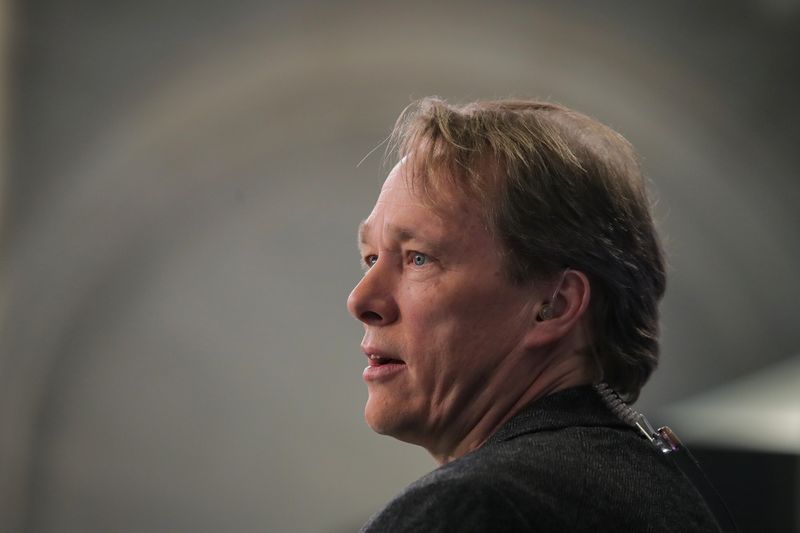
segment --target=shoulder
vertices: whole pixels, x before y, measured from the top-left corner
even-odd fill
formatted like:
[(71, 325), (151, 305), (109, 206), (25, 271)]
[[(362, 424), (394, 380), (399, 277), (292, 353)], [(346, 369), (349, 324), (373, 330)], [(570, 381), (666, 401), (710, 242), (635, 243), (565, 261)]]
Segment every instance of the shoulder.
[(367, 523), (362, 531), (371, 532), (383, 531), (400, 532), (450, 532), (491, 531), (498, 532), (563, 531), (565, 527), (562, 498), (567, 484), (556, 479), (560, 473), (557, 460), (548, 458), (546, 437), (540, 454), (528, 446), (520, 448), (503, 444), (486, 447), (445, 465), (426, 475), (410, 485)]
[(408, 487), (370, 520), (362, 531), (370, 532), (426, 532), (473, 531), (518, 532), (636, 530), (645, 521), (653, 531), (669, 531), (674, 523), (694, 524), (688, 529), (699, 531), (714, 530), (713, 522), (699, 496), (679, 471), (663, 457), (657, 454), (632, 431), (603, 428), (570, 427), (559, 430), (520, 435), (505, 441), (493, 443), (431, 472)]
[(532, 531), (531, 525), (513, 497), (509, 495), (507, 490), (493, 478), (467, 464), (456, 462), (430, 473), (409, 486), (368, 522), (361, 531), (368, 532), (467, 532), (492, 531), (515, 532)]

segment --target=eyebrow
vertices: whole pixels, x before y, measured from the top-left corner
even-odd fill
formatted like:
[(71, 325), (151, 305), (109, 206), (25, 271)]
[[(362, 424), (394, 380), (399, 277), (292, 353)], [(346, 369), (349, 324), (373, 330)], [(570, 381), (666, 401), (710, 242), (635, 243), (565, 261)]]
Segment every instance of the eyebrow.
[(367, 232), (368, 226), (365, 220), (363, 220), (359, 223), (358, 228), (358, 240), (359, 244), (362, 244), (366, 243), (365, 236), (366, 230)]
[[(433, 248), (437, 248), (441, 247), (441, 243), (436, 242), (416, 234), (411, 230), (401, 226), (389, 225), (389, 230), (398, 241), (405, 242), (412, 240), (417, 240)], [(358, 231), (358, 240), (359, 244), (366, 244), (366, 234), (370, 228), (370, 227), (366, 220), (364, 220), (359, 224)]]

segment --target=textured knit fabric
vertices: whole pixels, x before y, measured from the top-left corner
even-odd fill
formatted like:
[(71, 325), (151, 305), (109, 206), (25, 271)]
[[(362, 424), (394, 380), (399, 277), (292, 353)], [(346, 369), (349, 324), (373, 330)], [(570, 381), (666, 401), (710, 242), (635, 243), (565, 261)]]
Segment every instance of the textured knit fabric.
[(671, 532), (720, 531), (714, 519), (698, 492), (671, 460), (653, 448), (641, 435), (614, 416), (591, 387), (578, 387), (547, 396), (520, 412), (492, 436), (481, 448), (442, 466), (412, 484), (365, 524), (361, 532), (460, 532)]

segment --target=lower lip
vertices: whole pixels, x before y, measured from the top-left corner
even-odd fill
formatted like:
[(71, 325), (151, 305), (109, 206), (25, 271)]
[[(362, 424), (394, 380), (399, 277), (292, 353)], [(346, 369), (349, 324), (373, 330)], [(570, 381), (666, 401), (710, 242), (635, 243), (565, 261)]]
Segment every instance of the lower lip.
[(385, 380), (390, 378), (405, 370), (407, 365), (403, 364), (395, 363), (382, 364), (384, 365), (367, 366), (363, 372), (363, 378), (366, 382)]

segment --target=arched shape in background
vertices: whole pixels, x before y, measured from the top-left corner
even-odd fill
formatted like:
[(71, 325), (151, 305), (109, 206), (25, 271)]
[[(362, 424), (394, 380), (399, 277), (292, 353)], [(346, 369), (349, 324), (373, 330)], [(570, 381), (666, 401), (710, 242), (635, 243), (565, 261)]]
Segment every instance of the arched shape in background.
[[(358, 275), (353, 232), (377, 195), (383, 172), (375, 155), (356, 169), (355, 163), (387, 134), (396, 114), (413, 98), (435, 93), (454, 100), (513, 95), (549, 97), (594, 115), (625, 134), (638, 148), (659, 200), (658, 211), (671, 259), (662, 366), (641, 401), (653, 407), (747, 372), (797, 351), (798, 266), (796, 157), (780, 143), (794, 122), (775, 118), (773, 135), (755, 112), (738, 107), (726, 88), (747, 103), (759, 85), (737, 91), (726, 86), (726, 63), (708, 71), (688, 51), (730, 31), (712, 26), (713, 12), (692, 22), (638, 8), (617, 11), (563, 3), (410, 3), (379, 9), (366, 2), (237, 5), (221, 7), (189, 2), (97, 5), (87, 1), (68, 7), (45, 1), (26, 6), (21, 17), (27, 48), (20, 50), (10, 195), (12, 231), (3, 255), (8, 292), (0, 337), (0, 421), (7, 430), (0, 437), (0, 526), (28, 531), (348, 531), (431, 463), (421, 452), (371, 434), (361, 421), (364, 388), (360, 380), (359, 327), (344, 312), (344, 299)], [(741, 6), (725, 11), (726, 24), (748, 24)], [(720, 55), (720, 62), (756, 65), (758, 57)], [(789, 102), (790, 90), (771, 95), (776, 102)], [(674, 33), (681, 22), (685, 43)], [(766, 11), (759, 23), (770, 28)]]

